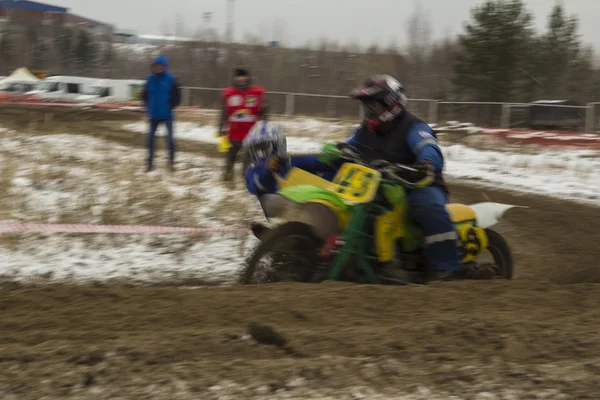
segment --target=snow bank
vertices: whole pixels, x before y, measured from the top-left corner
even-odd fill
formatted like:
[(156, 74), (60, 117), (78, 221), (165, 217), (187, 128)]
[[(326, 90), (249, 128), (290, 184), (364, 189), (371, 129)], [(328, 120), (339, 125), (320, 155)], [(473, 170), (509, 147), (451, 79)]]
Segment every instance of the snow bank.
[(476, 126), (472, 123), (455, 121), (448, 121), (445, 125), (429, 124), (432, 128), (439, 132), (446, 133), (452, 133), (473, 134), (477, 134), (483, 132), (482, 128)]
[(160, 46), (149, 44), (135, 43), (137, 44), (127, 43), (117, 43), (113, 45), (114, 50), (121, 53), (130, 55), (133, 54), (145, 56), (152, 55), (157, 55), (160, 50), (161, 50)]
[[(342, 138), (349, 135), (356, 124), (346, 123), (336, 123), (307, 118), (297, 118), (295, 119), (274, 119), (282, 128), (289, 137), (292, 142), (298, 140), (298, 143), (304, 143), (310, 148), (315, 148), (309, 143), (314, 142), (319, 143), (326, 140), (330, 140)], [(216, 135), (217, 128), (213, 125), (203, 125), (192, 122), (177, 121), (174, 128), (176, 137), (181, 139), (211, 143), (218, 143)], [(148, 127), (146, 122), (137, 122), (123, 125), (125, 129), (142, 134), (146, 134)], [(157, 132), (158, 137), (166, 135), (166, 130), (162, 125)]]
[(193, 245), (178, 255), (176, 249), (185, 245), (185, 238), (177, 235), (171, 235), (154, 238), (148, 236), (122, 235), (116, 242), (106, 235), (97, 235), (89, 240), (54, 234), (44, 237), (25, 237), (17, 251), (0, 250), (0, 275), (22, 278), (43, 276), (58, 280), (70, 279), (83, 280), (101, 280), (125, 278), (129, 280), (144, 282), (191, 278), (206, 281), (230, 281), (243, 263), (246, 254), (255, 244), (255, 240), (237, 235), (214, 235)]
[[(182, 139), (194, 141), (198, 141), (212, 143), (217, 143), (218, 141), (216, 134), (216, 127), (211, 125), (201, 125), (197, 123), (189, 122), (176, 122), (174, 126), (174, 133), (177, 139)], [(144, 122), (133, 123), (124, 125), (125, 129), (142, 134), (146, 134), (148, 130), (148, 124)], [(157, 136), (161, 137), (166, 135), (166, 128), (162, 124), (157, 131)]]
[(588, 150), (576, 150), (565, 152), (545, 152), (538, 154), (518, 154), (496, 151), (487, 151), (477, 150), (461, 145), (453, 145), (443, 149), (446, 159), (446, 174), (451, 178), (468, 181), (473, 181), (486, 186), (498, 187), (530, 193), (540, 194), (600, 205), (600, 153)]

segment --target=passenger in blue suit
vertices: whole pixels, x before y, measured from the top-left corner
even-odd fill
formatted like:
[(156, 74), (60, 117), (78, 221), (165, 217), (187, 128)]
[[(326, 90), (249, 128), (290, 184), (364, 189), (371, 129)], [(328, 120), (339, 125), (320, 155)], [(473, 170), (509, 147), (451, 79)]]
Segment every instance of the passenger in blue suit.
[(169, 150), (169, 163), (171, 170), (174, 170), (175, 152), (176, 151), (173, 128), (174, 114), (173, 109), (180, 105), (181, 97), (180, 87), (176, 78), (168, 72), (168, 64), (166, 56), (159, 56), (152, 62), (152, 74), (148, 76), (146, 84), (143, 91), (143, 99), (150, 124), (147, 140), (148, 151), (147, 166), (147, 172), (153, 170), (153, 165), (155, 141), (155, 135), (158, 127), (161, 123), (165, 124), (167, 131), (167, 142)]
[(244, 146), (250, 155), (252, 161), (246, 172), (246, 183), (248, 191), (259, 198), (264, 194), (275, 193), (278, 189), (277, 182), (275, 176), (285, 177), (292, 167), (296, 167), (320, 176), (327, 180), (332, 180), (337, 171), (336, 165), (320, 161), (317, 156), (311, 155), (288, 157), (286, 138), (278, 124), (266, 121), (260, 121), (252, 128), (244, 142)]
[[(448, 192), (443, 176), (444, 158), (435, 135), (430, 126), (406, 110), (407, 100), (404, 88), (396, 79), (386, 75), (377, 75), (368, 79), (362, 87), (353, 91), (350, 96), (362, 102), (365, 117), (363, 122), (353, 133), (347, 142), (360, 151), (363, 161), (383, 160), (393, 163), (412, 166), (415, 171), (404, 177), (416, 183), (428, 176), (432, 177), (430, 186), (407, 190), (410, 216), (421, 229), (424, 237), (424, 256), (429, 265), (436, 273), (436, 279), (449, 279), (462, 274), (457, 245), (458, 235), (446, 207), (448, 199)], [(276, 191), (277, 187), (273, 172), (278, 172), (283, 177), (292, 166), (300, 168), (312, 173), (320, 173), (325, 178), (331, 180), (336, 173), (336, 166), (318, 156), (288, 157), (285, 149), (285, 137), (282, 133), (270, 132), (266, 128), (265, 134), (279, 139), (263, 142), (276, 144), (261, 145), (264, 150), (263, 161), (255, 161), (248, 169), (246, 179), (249, 192), (258, 196)], [(246, 145), (252, 147), (252, 144), (262, 142), (256, 139), (261, 135), (249, 135)], [(260, 154), (250, 152), (255, 160), (261, 160)], [(268, 153), (275, 148), (276, 153)], [(268, 154), (277, 155), (269, 158)]]

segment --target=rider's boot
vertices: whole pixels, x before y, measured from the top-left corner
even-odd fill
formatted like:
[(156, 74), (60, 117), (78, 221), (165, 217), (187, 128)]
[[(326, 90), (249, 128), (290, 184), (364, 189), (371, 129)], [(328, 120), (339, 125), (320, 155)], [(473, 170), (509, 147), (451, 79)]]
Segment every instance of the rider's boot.
[(494, 268), (488, 268), (480, 266), (475, 263), (471, 263), (463, 265), (462, 269), (457, 271), (446, 271), (436, 270), (432, 271), (432, 275), (429, 280), (445, 281), (462, 280), (488, 280), (492, 279), (496, 276), (496, 272)]
[(470, 263), (463, 266), (463, 268), (459, 271), (457, 273), (460, 279), (479, 280), (489, 280), (493, 279), (498, 275), (498, 271), (494, 265), (482, 265), (475, 263)]
[(381, 267), (380, 272), (380, 277), (384, 280), (392, 281), (396, 283), (401, 283), (406, 284), (411, 283), (412, 279), (408, 271), (402, 268), (401, 267), (401, 262), (396, 259), (384, 263)]
[(458, 273), (460, 271), (448, 271), (436, 270), (432, 270), (428, 280), (431, 281), (449, 281), (456, 280), (460, 279)]

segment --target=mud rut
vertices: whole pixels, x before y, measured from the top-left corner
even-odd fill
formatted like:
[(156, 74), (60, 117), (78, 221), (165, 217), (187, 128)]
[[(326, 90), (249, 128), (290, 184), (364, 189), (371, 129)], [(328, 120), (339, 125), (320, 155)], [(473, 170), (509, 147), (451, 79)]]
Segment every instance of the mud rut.
[[(380, 287), (325, 283), (318, 285), (283, 285), (196, 289), (58, 285), (22, 286), (6, 283), (0, 288), (0, 399), (117, 398), (247, 399), (253, 398), (377, 398), (375, 391), (387, 396), (406, 394), (412, 398), (435, 399), (452, 394), (464, 398), (491, 399), (548, 398), (596, 399), (600, 389), (600, 213), (598, 208), (536, 196), (515, 194), (453, 184), (453, 201), (480, 202), (485, 191), (494, 201), (531, 206), (529, 210), (511, 210), (499, 228), (513, 246), (516, 262), (516, 281), (436, 284), (425, 287)], [(276, 334), (247, 329), (252, 322), (268, 325), (287, 339), (283, 346)]]

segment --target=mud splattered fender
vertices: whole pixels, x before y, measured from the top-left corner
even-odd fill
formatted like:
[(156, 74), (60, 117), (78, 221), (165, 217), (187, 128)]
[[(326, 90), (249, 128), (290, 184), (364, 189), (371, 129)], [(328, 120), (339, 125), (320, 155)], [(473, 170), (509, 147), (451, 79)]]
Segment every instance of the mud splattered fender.
[(477, 216), (477, 225), (485, 229), (489, 228), (497, 224), (501, 220), (503, 216), (509, 209), (516, 208), (530, 208), (526, 206), (511, 205), (499, 203), (489, 202), (484, 202), (471, 205), (470, 206), (475, 212)]

